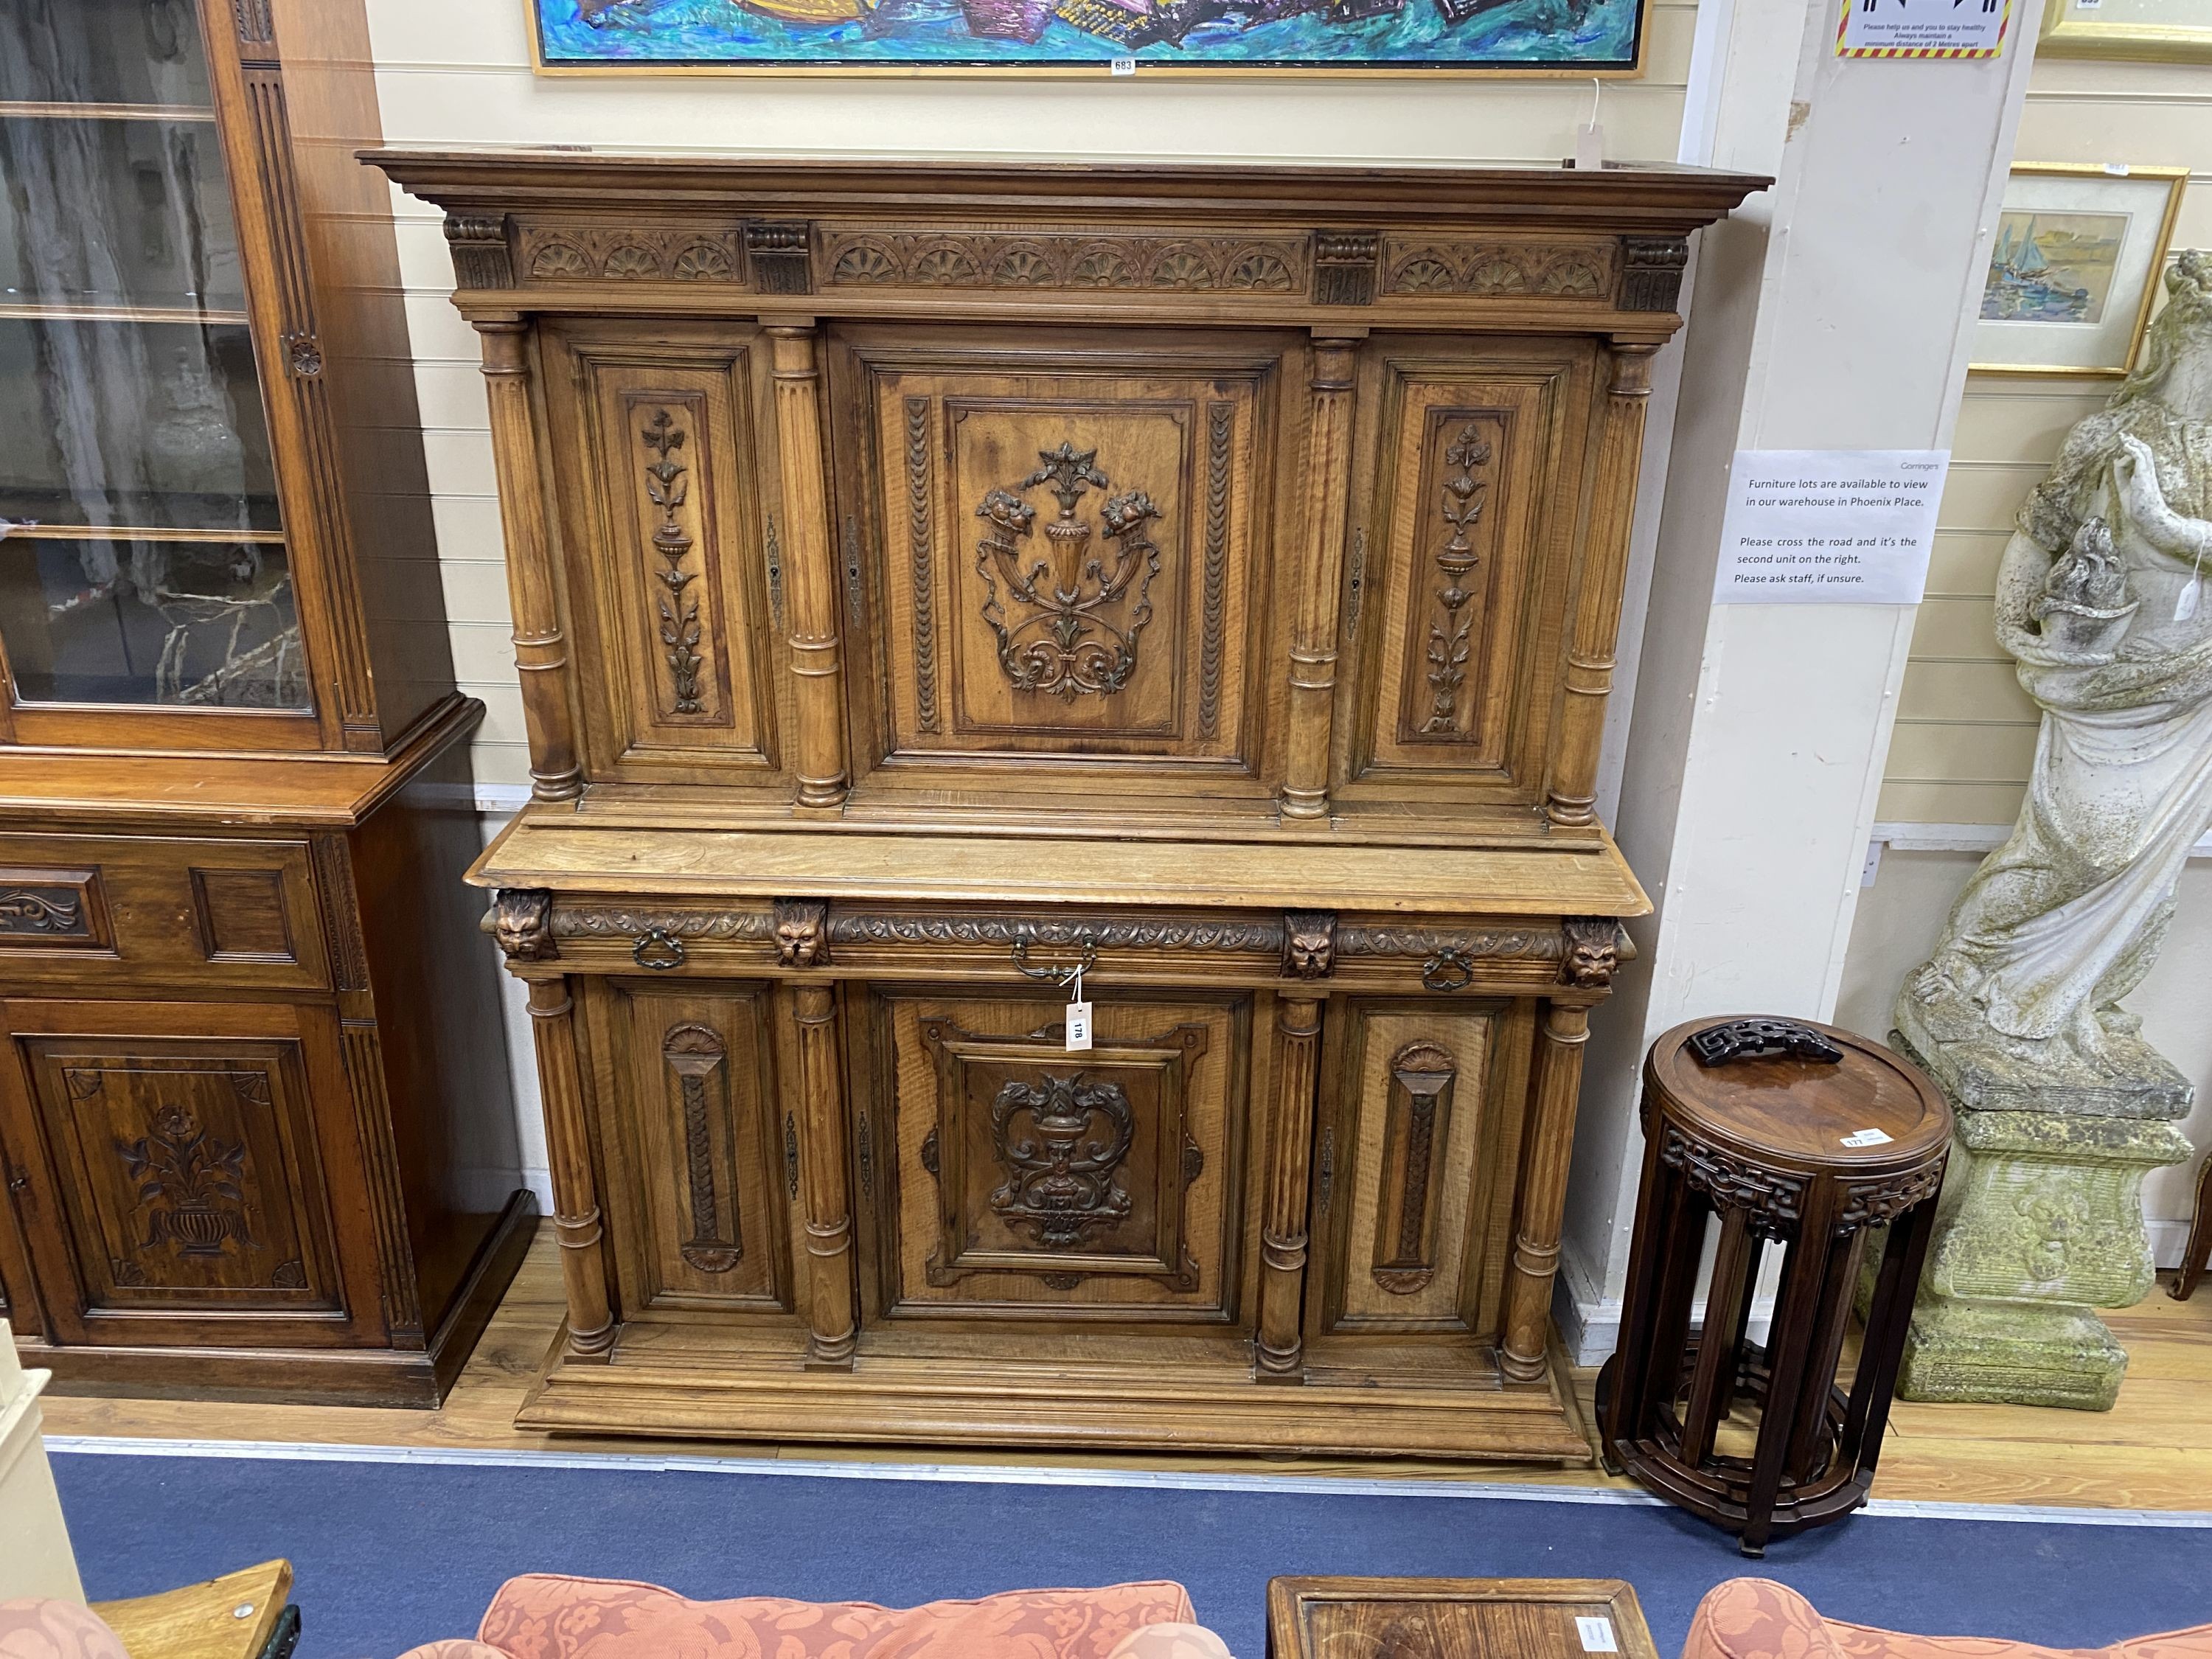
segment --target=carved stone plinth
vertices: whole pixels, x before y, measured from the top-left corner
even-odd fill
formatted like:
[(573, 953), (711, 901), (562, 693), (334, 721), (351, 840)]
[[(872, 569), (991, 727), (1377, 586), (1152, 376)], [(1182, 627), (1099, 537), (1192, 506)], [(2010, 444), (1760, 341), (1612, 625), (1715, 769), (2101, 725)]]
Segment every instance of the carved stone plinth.
[(2131, 1306), (2149, 1292), (2154, 1278), (2140, 1190), (2148, 1170), (2189, 1158), (2191, 1146), (2159, 1102), (2157, 1116), (2127, 1117), (2071, 1109), (1986, 1111), (1965, 1108), (1954, 1080), (1936, 1073), (1956, 1107), (1957, 1133), (1942, 1210), (1907, 1343), (1898, 1392), (1911, 1400), (2027, 1404), (2102, 1411), (2113, 1407), (2128, 1358), (2094, 1310)]

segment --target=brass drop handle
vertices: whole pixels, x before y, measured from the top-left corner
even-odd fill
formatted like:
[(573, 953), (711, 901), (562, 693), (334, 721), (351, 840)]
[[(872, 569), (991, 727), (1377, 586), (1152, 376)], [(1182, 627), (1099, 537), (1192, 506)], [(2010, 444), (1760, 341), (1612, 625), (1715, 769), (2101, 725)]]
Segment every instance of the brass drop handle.
[(1096, 938), (1087, 932), (1080, 938), (1081, 957), (1077, 963), (1067, 966), (1051, 965), (1034, 966), (1029, 960), (1029, 949), (1034, 936), (1025, 931), (1016, 936), (1010, 951), (1015, 967), (1028, 978), (1052, 982), (1064, 988), (1074, 985), (1079, 978), (1091, 973), (1098, 959)]
[(639, 936), (632, 947), (633, 960), (641, 966), (655, 970), (668, 970), (681, 966), (686, 959), (687, 953), (680, 939), (665, 929), (654, 927)]

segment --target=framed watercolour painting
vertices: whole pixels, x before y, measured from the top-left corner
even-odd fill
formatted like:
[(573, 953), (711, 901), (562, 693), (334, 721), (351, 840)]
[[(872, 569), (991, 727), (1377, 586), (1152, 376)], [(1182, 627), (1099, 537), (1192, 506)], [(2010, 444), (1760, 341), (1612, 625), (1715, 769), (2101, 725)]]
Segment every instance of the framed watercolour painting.
[(528, 0), (537, 65), (544, 73), (971, 73), (998, 69), (1036, 73), (1239, 72), (1625, 76), (1640, 71), (1649, 0)]
[(2047, 0), (2038, 50), (2039, 54), (2156, 61), (2212, 61), (2212, 8), (2203, 0)]
[(2115, 167), (2075, 164), (2018, 164), (2010, 173), (1984, 277), (1970, 368), (1976, 372), (2118, 376), (2130, 368), (2155, 297), (2188, 173), (2185, 167)]

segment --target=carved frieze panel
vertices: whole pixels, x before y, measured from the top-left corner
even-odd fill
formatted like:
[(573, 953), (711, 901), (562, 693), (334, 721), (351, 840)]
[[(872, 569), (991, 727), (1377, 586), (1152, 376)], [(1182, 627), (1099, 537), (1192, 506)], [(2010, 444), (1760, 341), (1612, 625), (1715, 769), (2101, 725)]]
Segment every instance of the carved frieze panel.
[(1265, 579), (1255, 563), (1260, 395), (1279, 358), (1255, 374), (1250, 354), (1217, 374), (1157, 373), (1147, 368), (1007, 373), (1002, 355), (970, 370), (885, 366), (873, 376), (881, 538), (860, 538), (860, 558), (881, 557), (881, 568), (859, 586), (884, 598), (888, 612), (878, 634), (894, 755), (899, 761), (949, 754), (1237, 760), (1250, 744), (1255, 665), (1250, 636), (1262, 611)]
[(1030, 920), (1007, 913), (911, 915), (839, 910), (830, 919), (827, 937), (834, 943), (1009, 946), (1025, 941), (1032, 947), (1079, 948), (1087, 942), (1101, 949), (1140, 949), (1275, 954), (1285, 947), (1282, 924), (1267, 920), (1205, 920), (1106, 914), (1088, 917)]
[(27, 949), (112, 950), (113, 943), (98, 870), (52, 868), (0, 867), (0, 951)]
[(1802, 1176), (1756, 1168), (1725, 1150), (1698, 1139), (1671, 1123), (1662, 1128), (1659, 1161), (1667, 1167), (1679, 1170), (1690, 1187), (1707, 1195), (1717, 1208), (1747, 1211), (1753, 1231), (1768, 1238), (1785, 1238), (1793, 1236), (1802, 1216), (1807, 1182)]
[(1196, 231), (1138, 234), (1079, 228), (1012, 233), (907, 230), (891, 227), (833, 225), (819, 228), (820, 264), (828, 289), (903, 287), (1012, 290), (1220, 291), (1304, 295), (1308, 287), (1309, 246), (1304, 237), (1235, 237)]
[(1613, 291), (1615, 251), (1612, 241), (1507, 241), (1426, 237), (1395, 233), (1382, 239), (1381, 291), (1389, 296), (1518, 297), (1609, 301)]
[(702, 283), (744, 288), (752, 286), (735, 227), (674, 226), (629, 223), (525, 223), (519, 227), (517, 264), (526, 281), (535, 283), (621, 282), (637, 283)]

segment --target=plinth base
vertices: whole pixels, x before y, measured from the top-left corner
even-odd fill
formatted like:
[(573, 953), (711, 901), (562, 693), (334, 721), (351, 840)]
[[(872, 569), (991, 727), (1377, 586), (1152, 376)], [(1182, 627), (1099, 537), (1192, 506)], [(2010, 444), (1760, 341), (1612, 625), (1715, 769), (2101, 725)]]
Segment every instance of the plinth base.
[(2086, 1309), (2039, 1306), (2030, 1304), (1977, 1302), (1926, 1295), (1913, 1314), (1898, 1386), (1899, 1395), (1916, 1401), (2002, 1403), (2098, 1411), (2112, 1409), (2128, 1366), (2128, 1356), (2100, 1319)]

